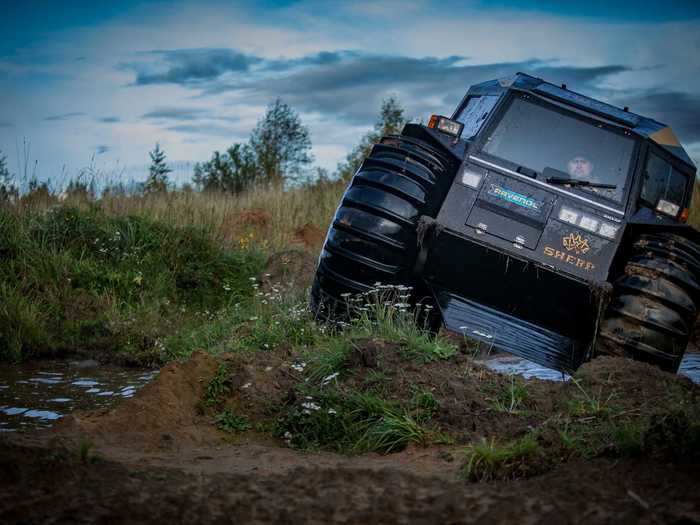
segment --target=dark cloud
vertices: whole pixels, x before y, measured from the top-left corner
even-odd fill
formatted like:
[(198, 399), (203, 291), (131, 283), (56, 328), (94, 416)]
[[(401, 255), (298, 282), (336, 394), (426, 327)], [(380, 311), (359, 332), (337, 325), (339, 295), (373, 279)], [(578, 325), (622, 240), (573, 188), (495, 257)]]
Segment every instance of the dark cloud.
[[(184, 49), (153, 52), (159, 60), (155, 63), (135, 65), (136, 84), (167, 82), (197, 89), (203, 96), (230, 93), (238, 95), (232, 104), (239, 104), (242, 95), (252, 104), (265, 104), (278, 96), (300, 111), (332, 116), (349, 124), (368, 125), (374, 121), (382, 100), (391, 94), (396, 94), (405, 106), (409, 115), (425, 119), (432, 112), (451, 113), (470, 85), (496, 78), (506, 77), (520, 71), (540, 77), (556, 84), (566, 84), (570, 89), (604, 100), (612, 100), (619, 105), (629, 105), (634, 111), (672, 125), (681, 139), (687, 142), (700, 141), (700, 95), (668, 92), (656, 92), (629, 94), (623, 91), (606, 90), (601, 87), (607, 77), (630, 71), (625, 65), (613, 64), (597, 67), (576, 67), (538, 60), (472, 65), (462, 56), (419, 58), (370, 54), (347, 50), (329, 51), (292, 59), (265, 59), (229, 49)], [(204, 110), (189, 108), (159, 108), (142, 116), (179, 121), (214, 120), (235, 120), (235, 117), (208, 116)], [(230, 131), (225, 126), (199, 123), (168, 128), (187, 133), (202, 133), (223, 136)]]
[(189, 121), (196, 120), (206, 115), (207, 111), (200, 108), (174, 107), (159, 107), (141, 116), (141, 118), (148, 119), (162, 119), (184, 121)]
[(216, 124), (205, 123), (203, 124), (182, 124), (168, 127), (167, 130), (193, 135), (202, 135), (228, 138), (232, 140), (237, 140), (241, 138), (241, 132), (233, 128)]
[(109, 151), (110, 149), (108, 146), (104, 145), (98, 145), (95, 150), (96, 154), (99, 155), (103, 154)]
[(99, 122), (106, 123), (117, 123), (121, 121), (122, 120), (118, 117), (114, 116), (108, 116), (104, 117), (101, 117), (97, 119)]
[(66, 113), (57, 115), (48, 116), (43, 119), (45, 121), (61, 121), (76, 117), (83, 116), (85, 115), (85, 113), (79, 112), (70, 112)]
[(567, 66), (557, 66), (534, 60), (521, 62), (474, 65), (465, 64), (465, 58), (457, 56), (442, 58), (429, 57), (419, 58), (395, 56), (355, 55), (330, 64), (290, 71), (273, 79), (246, 80), (210, 83), (204, 93), (219, 93), (229, 91), (242, 91), (253, 97), (268, 99), (279, 97), (303, 111), (332, 114), (352, 123), (365, 124), (373, 121), (383, 98), (392, 93), (397, 93), (412, 115), (424, 117), (432, 112), (448, 113), (455, 107), (470, 85), (493, 79), (512, 75), (518, 71), (527, 72), (558, 83), (565, 83), (574, 88), (590, 88), (606, 76), (628, 70), (624, 66), (616, 65), (592, 68), (578, 68)]
[(136, 72), (135, 85), (143, 85), (169, 83), (187, 85), (194, 85), (213, 80), (226, 73), (233, 72), (247, 72), (252, 65), (262, 62), (261, 58), (250, 56), (232, 49), (199, 48), (201, 49), (185, 49), (161, 51), (153, 51), (148, 54), (156, 57), (155, 61), (135, 63), (122, 65), (122, 68), (129, 69)]
[(630, 110), (641, 115), (653, 118), (664, 124), (671, 126), (678, 137), (685, 145), (700, 141), (700, 101), (700, 95), (680, 92), (651, 92), (644, 94), (639, 94), (632, 97), (621, 99), (620, 104), (629, 106)]

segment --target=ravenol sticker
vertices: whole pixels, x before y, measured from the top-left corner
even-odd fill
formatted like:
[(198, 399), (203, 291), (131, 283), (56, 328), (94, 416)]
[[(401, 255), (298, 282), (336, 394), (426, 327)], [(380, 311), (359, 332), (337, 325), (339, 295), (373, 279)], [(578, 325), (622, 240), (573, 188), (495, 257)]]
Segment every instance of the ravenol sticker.
[(525, 208), (537, 211), (540, 209), (541, 203), (532, 198), (504, 188), (495, 184), (491, 184), (487, 193), (498, 198)]

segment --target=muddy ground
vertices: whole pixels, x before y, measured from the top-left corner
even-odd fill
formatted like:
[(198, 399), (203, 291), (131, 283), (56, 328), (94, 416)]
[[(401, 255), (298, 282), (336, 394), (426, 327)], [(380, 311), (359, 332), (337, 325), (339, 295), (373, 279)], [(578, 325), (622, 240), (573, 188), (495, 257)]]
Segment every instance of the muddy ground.
[[(199, 352), (189, 362), (164, 366), (158, 378), (132, 398), (111, 409), (69, 416), (52, 430), (32, 435), (5, 436), (0, 442), (0, 523), (150, 522), (367, 523), (700, 523), (700, 458), (695, 417), (700, 405), (700, 389), (689, 381), (642, 364), (616, 358), (601, 358), (581, 368), (574, 382), (556, 383), (533, 380), (516, 385), (525, 393), (514, 408), (502, 394), (513, 391), (515, 381), (480, 367), (464, 352), (427, 363), (408, 357), (401, 345), (377, 339), (356, 340), (332, 386), (337, 396), (378, 392), (391, 402), (409, 399), (418, 391), (431, 393), (436, 402), (424, 420), (428, 438), (388, 453), (336, 453), (333, 444), (323, 443), (311, 450), (294, 448), (294, 440), (275, 431), (279, 422), (304, 405), (313, 377), (299, 370), (302, 357), (282, 348), (268, 353), (224, 355), (216, 359)], [(500, 465), (478, 477), (465, 475), (469, 446), (490, 441), (504, 443), (535, 434), (537, 452)], [(233, 433), (217, 429), (216, 414), (226, 410), (245, 415), (250, 424)], [(640, 439), (622, 441), (609, 437), (619, 429), (638, 428)], [(331, 388), (328, 380), (318, 388)]]

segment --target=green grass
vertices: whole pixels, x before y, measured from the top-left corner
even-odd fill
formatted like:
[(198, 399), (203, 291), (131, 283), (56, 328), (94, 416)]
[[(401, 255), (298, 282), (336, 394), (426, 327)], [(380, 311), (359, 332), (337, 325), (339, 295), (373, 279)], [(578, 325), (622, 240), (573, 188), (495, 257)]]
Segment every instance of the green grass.
[[(55, 206), (41, 211), (0, 207), (0, 318), (0, 358), (12, 361), (34, 356), (59, 355), (79, 351), (100, 353), (100, 357), (146, 362), (162, 362), (169, 359), (165, 339), (175, 339), (206, 330), (207, 319), (200, 314), (226, 309), (237, 302), (250, 302), (253, 292), (248, 279), (261, 271), (264, 255), (256, 250), (225, 249), (205, 228), (177, 227), (139, 217), (110, 217), (95, 207), (84, 209)], [(177, 355), (187, 354), (180, 345)]]
[(234, 433), (243, 432), (252, 428), (252, 424), (246, 416), (235, 414), (232, 410), (227, 408), (216, 416), (215, 420), (217, 428), (228, 433)]
[(498, 443), (495, 438), (485, 439), (478, 443), (468, 446), (465, 452), (466, 458), (462, 470), (462, 474), (468, 481), (488, 481), (498, 479), (511, 479), (523, 477), (529, 474), (532, 469), (535, 457), (541, 453), (536, 434), (530, 433), (517, 440), (502, 444)]
[(275, 432), (277, 436), (287, 440), (289, 444), (297, 448), (313, 450), (324, 449), (349, 454), (372, 452), (389, 453), (404, 449), (410, 443), (424, 445), (438, 437), (434, 432), (426, 428), (412, 416), (407, 408), (398, 403), (384, 399), (372, 393), (355, 391), (341, 392), (335, 388), (323, 391), (316, 391), (314, 395), (302, 395), (300, 402), (289, 408), (278, 421)]
[(218, 405), (223, 402), (224, 396), (230, 392), (230, 376), (228, 368), (225, 364), (221, 363), (218, 367), (216, 372), (212, 378), (208, 383), (204, 392), (203, 401), (206, 406), (210, 407)]
[(493, 403), (494, 409), (500, 412), (515, 414), (522, 412), (525, 403), (527, 399), (527, 391), (525, 383), (520, 379), (516, 379), (515, 375), (510, 375), (510, 381), (498, 394)]

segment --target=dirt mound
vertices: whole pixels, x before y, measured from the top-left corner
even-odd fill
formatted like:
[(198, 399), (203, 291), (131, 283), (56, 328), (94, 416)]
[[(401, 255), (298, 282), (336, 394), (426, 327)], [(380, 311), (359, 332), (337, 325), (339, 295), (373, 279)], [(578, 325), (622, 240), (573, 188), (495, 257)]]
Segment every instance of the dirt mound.
[[(686, 377), (665, 372), (654, 366), (627, 358), (602, 356), (584, 364), (576, 373), (574, 377), (580, 384), (583, 390), (590, 397), (611, 403), (628, 410), (642, 410), (650, 414), (661, 411), (667, 412), (674, 409), (680, 395), (686, 393), (700, 402), (700, 388)], [(577, 390), (576, 385), (567, 385), (569, 390)]]
[(266, 227), (272, 222), (272, 215), (266, 210), (258, 208), (243, 209), (236, 215), (232, 218), (234, 223), (239, 225), (259, 227), (258, 228)]
[(133, 398), (125, 401), (113, 408), (103, 411), (73, 414), (61, 422), (54, 430), (59, 434), (73, 435), (84, 433), (100, 443), (119, 445), (126, 444), (138, 447), (167, 449), (176, 446), (181, 442), (202, 442), (216, 437), (209, 425), (203, 425), (198, 414), (201, 400), (206, 386), (217, 370), (217, 361), (203, 352), (197, 352), (186, 363), (172, 363), (162, 368), (157, 378), (138, 392)]
[(348, 373), (343, 386), (355, 390), (366, 390), (374, 386), (367, 382), (368, 371), (378, 371), (383, 379), (382, 390), (390, 399), (405, 403), (415, 397), (417, 392), (429, 392), (436, 400), (438, 405), (434, 415), (435, 421), (442, 429), (455, 435), (459, 444), (493, 436), (506, 440), (523, 433), (540, 419), (536, 414), (551, 409), (552, 399), (562, 386), (555, 383), (535, 380), (528, 383), (526, 399), (512, 413), (499, 409), (499, 403), (505, 404), (508, 392), (515, 380), (491, 371), (475, 362), (466, 353), (458, 353), (449, 359), (424, 362), (406, 357), (406, 349), (399, 343), (391, 343), (378, 338), (356, 340), (353, 344), (354, 350), (347, 361)]
[(273, 287), (286, 290), (297, 289), (304, 289), (311, 286), (315, 271), (316, 262), (316, 258), (306, 251), (299, 249), (289, 249), (272, 254), (268, 259), (264, 270), (260, 278), (264, 292), (272, 291)]
[(310, 223), (307, 223), (296, 229), (294, 233), (293, 242), (301, 244), (307, 248), (315, 251), (319, 251), (325, 239), (325, 232), (316, 226)]

